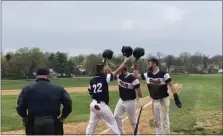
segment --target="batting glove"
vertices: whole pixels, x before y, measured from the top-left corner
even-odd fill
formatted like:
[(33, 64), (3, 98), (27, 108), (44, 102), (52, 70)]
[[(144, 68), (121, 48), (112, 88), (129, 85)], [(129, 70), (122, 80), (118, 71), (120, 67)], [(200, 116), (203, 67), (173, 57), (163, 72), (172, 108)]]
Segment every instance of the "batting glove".
[(183, 107), (182, 106), (182, 105), (177, 94), (174, 94), (174, 98), (176, 106), (179, 108)]
[(139, 98), (138, 101), (139, 106), (142, 107), (144, 106), (144, 103), (142, 98)]

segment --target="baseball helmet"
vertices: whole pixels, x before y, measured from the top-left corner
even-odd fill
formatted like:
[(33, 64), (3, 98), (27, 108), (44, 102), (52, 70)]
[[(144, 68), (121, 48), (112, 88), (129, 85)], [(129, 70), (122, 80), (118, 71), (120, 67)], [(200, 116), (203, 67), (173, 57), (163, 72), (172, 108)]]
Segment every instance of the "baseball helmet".
[(113, 55), (113, 51), (109, 49), (107, 49), (103, 51), (102, 55), (104, 59), (112, 59)]
[(133, 55), (136, 59), (137, 61), (140, 57), (144, 56), (145, 52), (143, 48), (138, 47), (134, 49), (133, 54)]
[(133, 49), (129, 46), (123, 46), (121, 50), (123, 55), (124, 56), (126, 57), (130, 57), (132, 55), (133, 51)]

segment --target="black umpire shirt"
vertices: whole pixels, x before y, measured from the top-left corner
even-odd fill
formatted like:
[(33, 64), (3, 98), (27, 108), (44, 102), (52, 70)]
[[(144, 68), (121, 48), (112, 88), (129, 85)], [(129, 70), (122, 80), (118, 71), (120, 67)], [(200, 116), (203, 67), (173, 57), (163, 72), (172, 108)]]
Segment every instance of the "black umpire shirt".
[(125, 77), (125, 75), (118, 75), (116, 78), (118, 82), (119, 88), (119, 93), (120, 97), (123, 101), (132, 100), (136, 99), (136, 93), (135, 89), (139, 88), (140, 87), (140, 83), (138, 79), (135, 78), (132, 74), (128, 73)]
[(167, 84), (171, 81), (170, 75), (166, 72), (158, 70), (156, 73), (150, 72), (145, 73), (141, 73), (141, 78), (144, 80), (146, 80), (147, 86), (148, 87), (151, 98), (156, 99), (161, 99), (166, 97), (169, 96), (168, 92), (168, 88)]
[[(27, 117), (29, 118), (33, 118), (37, 116), (47, 116), (51, 115), (55, 118), (59, 116), (60, 114), (60, 104), (63, 104), (62, 116), (60, 117), (66, 118), (72, 111), (72, 101), (69, 95), (62, 87), (52, 84), (49, 80), (45, 79), (37, 79), (35, 83), (24, 88), (23, 89), (20, 94), (17, 103), (17, 108), (16, 108), (19, 115), (23, 118)], [(27, 109), (28, 111), (28, 116), (27, 113)]]
[(95, 100), (99, 103), (101, 101), (105, 102), (108, 106), (109, 102), (109, 96), (108, 83), (113, 80), (113, 75), (112, 73), (110, 74), (98, 74), (91, 79), (90, 82), (88, 90), (90, 95), (93, 97), (91, 98)]

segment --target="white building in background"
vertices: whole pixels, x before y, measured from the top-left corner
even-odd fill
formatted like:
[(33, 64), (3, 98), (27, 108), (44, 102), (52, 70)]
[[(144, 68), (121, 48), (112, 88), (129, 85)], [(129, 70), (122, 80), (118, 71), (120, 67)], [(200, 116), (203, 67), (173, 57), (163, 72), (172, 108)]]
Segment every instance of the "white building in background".
[(219, 69), (218, 73), (223, 73), (223, 69)]
[(78, 65), (77, 67), (79, 70), (80, 71), (83, 73), (84, 72), (86, 72), (86, 69), (84, 69), (83, 65)]

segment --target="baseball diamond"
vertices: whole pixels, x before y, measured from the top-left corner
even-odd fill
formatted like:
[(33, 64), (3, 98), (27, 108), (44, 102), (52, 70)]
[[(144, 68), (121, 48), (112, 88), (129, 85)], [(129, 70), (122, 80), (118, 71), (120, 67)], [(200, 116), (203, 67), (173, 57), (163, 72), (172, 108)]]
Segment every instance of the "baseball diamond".
[[(185, 106), (180, 110), (175, 107), (172, 98), (170, 104), (170, 118), (171, 132), (179, 134), (199, 134), (203, 133), (208, 134), (218, 134), (222, 133), (221, 124), (221, 105), (218, 104), (221, 102), (221, 75), (173, 75), (172, 77), (177, 83), (183, 85), (181, 90), (180, 95)], [(64, 126), (65, 130), (65, 134), (84, 134), (87, 126), (87, 121), (89, 118), (89, 111), (87, 108), (83, 108), (90, 103), (88, 98), (90, 97), (86, 94), (88, 86), (82, 87), (84, 82), (88, 81), (91, 79), (81, 78), (78, 79), (75, 78), (71, 79), (64, 79), (56, 80), (56, 79), (51, 82), (56, 82), (62, 85), (69, 82), (73, 84), (69, 84), (67, 89), (75, 103), (81, 102), (81, 103), (73, 105), (73, 109), (76, 109), (74, 114), (69, 117), (68, 118)], [(2, 90), (3, 95), (2, 96), (2, 134), (24, 134), (22, 123), (19, 117), (15, 113), (14, 105), (16, 102), (18, 96), (19, 88), (15, 88), (12, 84), (29, 84), (31, 81), (7, 80), (5, 84), (3, 80), (2, 87), (10, 89), (10, 88), (14, 89), (10, 94), (11, 90)], [(140, 134), (154, 134), (154, 127), (152, 119), (151, 105), (149, 105), (143, 109), (139, 125), (139, 130)], [(115, 106), (118, 100), (118, 88), (117, 82), (116, 82), (108, 87), (113, 91), (110, 94), (111, 106), (111, 110), (114, 111)], [(142, 86), (142, 91), (144, 98), (144, 103), (148, 103), (152, 100), (148, 96), (148, 91), (145, 86)], [(95, 133), (100, 134), (107, 129), (103, 122), (99, 122), (98, 126), (95, 131)], [(125, 119), (123, 127), (126, 133), (132, 134), (133, 130), (131, 129), (129, 121)], [(211, 123), (207, 117), (207, 116), (214, 118)], [(108, 130), (105, 134), (112, 134)], [(141, 81), (139, 82), (145, 83), (145, 81)], [(71, 88), (72, 85), (76, 87)], [(6, 92), (10, 93), (9, 94), (8, 96)], [(208, 103), (205, 102), (209, 99)], [(212, 92), (208, 91), (212, 89)]]
[(223, 135), (222, 112), (222, 76), (223, 72), (222, 39), (222, 1), (197, 2), (165, 1), (118, 1), (78, 2), (74, 1), (52, 2), (5, 2), (1, 2), (2, 25), (1, 46), (1, 135), (138, 135)]

